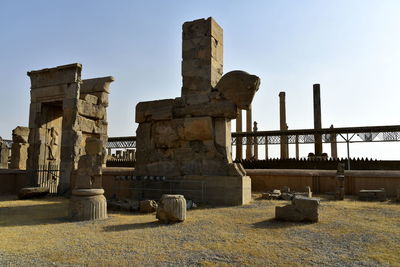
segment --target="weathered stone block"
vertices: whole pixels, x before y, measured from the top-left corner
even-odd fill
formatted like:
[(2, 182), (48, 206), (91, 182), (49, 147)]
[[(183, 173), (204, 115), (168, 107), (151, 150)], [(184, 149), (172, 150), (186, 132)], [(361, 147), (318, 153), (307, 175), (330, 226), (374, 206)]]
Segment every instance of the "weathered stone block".
[(91, 118), (103, 120), (105, 116), (106, 110), (105, 106), (93, 104), (88, 102), (84, 100), (79, 100), (78, 105), (78, 110), (80, 115)]
[(382, 189), (372, 190), (360, 190), (358, 195), (359, 199), (359, 200), (376, 201), (383, 201), (387, 200), (386, 192), (384, 188), (380, 188)]
[(165, 148), (163, 149), (178, 147), (180, 142), (179, 143), (180, 139), (178, 133), (178, 124), (179, 123), (174, 120), (171, 120), (167, 121), (157, 121), (153, 123), (152, 128), (152, 137), (156, 148)]
[(45, 187), (30, 187), (28, 188), (23, 188), (19, 191), (18, 195), (18, 199), (26, 199), (42, 197), (46, 196), (49, 192), (49, 188)]
[(82, 65), (77, 63), (72, 64), (60, 66), (54, 68), (38, 70), (39, 71), (32, 71), (27, 73), (31, 80), (31, 90), (36, 88), (62, 84), (73, 83), (77, 82), (80, 80)]
[(157, 202), (153, 200), (142, 200), (144, 201), (140, 201), (139, 207), (139, 211), (142, 213), (151, 213), (156, 211), (158, 206)]
[(318, 222), (318, 208), (320, 203), (319, 199), (315, 198), (311, 198), (300, 196), (295, 196), (292, 201), (292, 204), (281, 207), (276, 207), (275, 212), (275, 219), (280, 220), (298, 222)]
[(13, 143), (28, 143), (29, 132), (29, 128), (28, 127), (18, 126), (12, 132), (12, 137)]
[(194, 140), (209, 140), (213, 138), (213, 128), (212, 121), (210, 117), (195, 117), (193, 118), (185, 118), (184, 123), (184, 139), (189, 141)]
[(111, 82), (115, 81), (114, 77), (110, 76), (106, 76), (108, 77), (103, 77), (90, 79), (86, 79), (82, 81), (80, 92), (85, 94), (87, 93), (100, 92), (104, 92), (109, 93), (109, 89)]
[(174, 103), (174, 99), (166, 99), (164, 100), (144, 102), (141, 102), (136, 105), (135, 121), (138, 123), (148, 122), (156, 120), (168, 120), (172, 119), (172, 112)]

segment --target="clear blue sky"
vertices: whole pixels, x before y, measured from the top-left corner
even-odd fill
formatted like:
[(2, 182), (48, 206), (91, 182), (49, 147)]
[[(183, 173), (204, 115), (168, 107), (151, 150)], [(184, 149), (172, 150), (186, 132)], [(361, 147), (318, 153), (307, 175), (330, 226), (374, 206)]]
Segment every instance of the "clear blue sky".
[[(0, 79), (1, 112), (0, 137), (10, 138), (12, 129), (19, 125), (28, 125), (29, 90), (30, 84), (25, 72), (33, 70), (76, 62), (83, 63), (83, 79), (111, 75), (117, 79), (111, 86), (109, 113), (109, 136), (135, 135), (136, 126), (134, 120), (135, 105), (141, 101), (176, 97), (180, 95), (181, 25), (186, 21), (212, 16), (224, 28), (224, 72), (240, 68), (261, 77), (261, 86), (253, 105), (253, 117), (259, 124), (259, 130), (279, 129), (278, 93), (286, 90), (287, 118), (289, 129), (313, 128), (312, 97), (312, 83), (321, 83), (322, 127), (328, 127), (332, 124), (338, 127), (349, 126), (388, 125), (400, 124), (400, 74), (400, 1), (374, 0), (299, 1), (295, 0), (257, 1), (87, 1), (1, 0), (0, 5)], [(396, 142), (386, 144), (352, 145), (350, 155), (400, 159), (400, 146)], [(301, 154), (305, 155), (313, 149), (309, 146), (301, 146)], [(342, 145), (339, 149), (340, 157), (346, 154)], [(277, 148), (271, 148), (273, 155), (278, 156)]]

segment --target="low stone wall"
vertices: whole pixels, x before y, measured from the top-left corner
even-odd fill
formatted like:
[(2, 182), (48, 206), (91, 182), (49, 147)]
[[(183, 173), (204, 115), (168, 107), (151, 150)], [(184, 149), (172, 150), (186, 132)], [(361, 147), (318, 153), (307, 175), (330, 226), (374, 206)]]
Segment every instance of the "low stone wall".
[(104, 194), (107, 199), (113, 198), (114, 197), (118, 199), (131, 199), (134, 192), (132, 188), (134, 185), (132, 181), (128, 180), (121, 179), (117, 179), (117, 177), (122, 177), (133, 176), (134, 168), (114, 167), (106, 167), (108, 168), (103, 168), (102, 173), (103, 173), (102, 178), (102, 182), (103, 188), (105, 192)]
[(26, 171), (24, 170), (1, 169), (0, 170), (0, 195), (13, 195), (17, 194), (19, 190), (27, 185), (28, 185), (28, 181), (26, 173)]
[[(255, 192), (260, 192), (269, 191), (287, 186), (296, 191), (304, 191), (306, 186), (310, 186), (314, 193), (318, 193), (335, 192), (335, 181), (336, 171), (326, 170), (296, 170), (260, 169), (249, 169), (245, 170), (252, 180), (252, 190)], [(345, 193), (349, 195), (355, 195), (362, 189), (372, 189), (385, 188), (387, 193), (388, 197), (395, 197), (397, 188), (400, 188), (400, 171), (359, 171), (345, 171)]]

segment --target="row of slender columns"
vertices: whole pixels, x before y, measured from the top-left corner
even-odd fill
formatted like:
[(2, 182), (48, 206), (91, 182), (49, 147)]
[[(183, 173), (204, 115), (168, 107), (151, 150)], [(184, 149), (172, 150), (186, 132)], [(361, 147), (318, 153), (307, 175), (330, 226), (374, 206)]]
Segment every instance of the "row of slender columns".
[[(320, 84), (313, 84), (313, 100), (314, 122), (314, 129), (322, 129), (321, 111), (320, 90)], [(280, 130), (285, 131), (289, 129), (286, 121), (286, 107), (285, 92), (279, 92)], [(253, 158), (258, 159), (258, 144), (257, 136), (246, 142), (246, 159), (250, 159)], [(289, 147), (288, 136), (281, 136), (280, 151), (281, 159), (285, 159), (289, 158)], [(257, 124), (255, 121), (253, 130), (252, 127), (252, 109), (251, 106), (246, 112), (246, 132), (257, 132)], [(323, 151), (322, 146), (322, 134), (314, 134), (315, 144), (314, 151), (316, 156), (321, 156)], [(243, 143), (242, 138), (237, 138), (236, 143), (236, 159), (243, 159)], [(336, 134), (331, 135), (331, 154), (332, 158), (337, 159), (337, 147)], [(240, 110), (236, 121), (236, 132), (243, 132), (242, 123), (242, 110)], [(296, 159), (299, 159), (299, 143), (298, 136), (296, 136), (295, 145), (295, 149)], [(265, 156), (268, 160), (268, 142), (266, 139), (265, 148)], [(331, 128), (333, 128), (332, 124)]]

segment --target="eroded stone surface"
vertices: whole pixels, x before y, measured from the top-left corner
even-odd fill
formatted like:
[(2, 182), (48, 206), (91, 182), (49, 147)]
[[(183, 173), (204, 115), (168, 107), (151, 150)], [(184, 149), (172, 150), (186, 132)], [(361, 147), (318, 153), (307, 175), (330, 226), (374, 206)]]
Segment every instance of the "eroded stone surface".
[(317, 198), (311, 198), (300, 196), (295, 196), (292, 201), (292, 204), (281, 207), (277, 206), (275, 210), (275, 219), (280, 220), (298, 222), (318, 222), (318, 208), (321, 201)]

